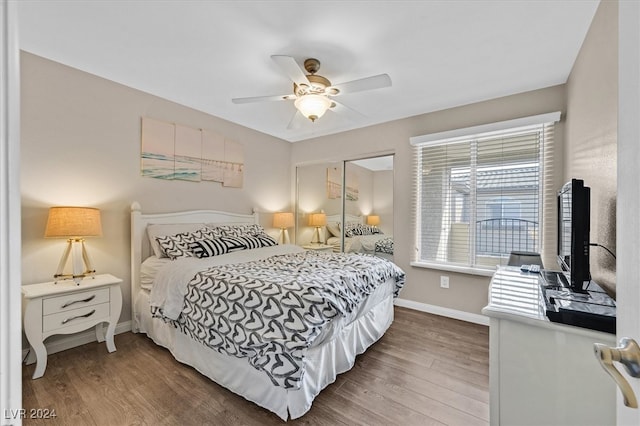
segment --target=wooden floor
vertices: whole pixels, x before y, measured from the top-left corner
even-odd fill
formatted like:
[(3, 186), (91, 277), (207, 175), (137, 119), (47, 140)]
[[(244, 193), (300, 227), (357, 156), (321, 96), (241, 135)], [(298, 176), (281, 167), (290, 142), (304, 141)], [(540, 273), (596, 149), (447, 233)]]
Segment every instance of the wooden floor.
[[(301, 418), (287, 423), (311, 425), (487, 425), (489, 418), (489, 383), (488, 327), (396, 307), (396, 318), (387, 333), (364, 354), (359, 356), (353, 369), (341, 375), (316, 398), (310, 411)], [(35, 365), (23, 366), (23, 405), (26, 410), (41, 408), (55, 410), (57, 418), (46, 420), (25, 419), (23, 424), (104, 425), (274, 425), (283, 423), (276, 415), (253, 404), (214, 383), (191, 368), (175, 361), (167, 350), (157, 346), (145, 335), (126, 333), (115, 336), (116, 352), (108, 355), (104, 344), (92, 343), (49, 356), (47, 369), (43, 379), (30, 380)]]

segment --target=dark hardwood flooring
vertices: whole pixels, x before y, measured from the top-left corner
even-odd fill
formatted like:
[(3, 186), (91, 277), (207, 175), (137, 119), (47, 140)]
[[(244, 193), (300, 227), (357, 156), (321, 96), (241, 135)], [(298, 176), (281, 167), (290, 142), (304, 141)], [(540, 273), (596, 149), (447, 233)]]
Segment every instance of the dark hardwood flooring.
[[(365, 353), (359, 356), (353, 369), (341, 375), (317, 396), (310, 411), (301, 418), (287, 423), (299, 425), (489, 425), (489, 340), (487, 327), (397, 307), (395, 321), (385, 335)], [(284, 423), (276, 415), (251, 403), (209, 380), (193, 369), (174, 360), (170, 353), (142, 334), (125, 333), (115, 336), (116, 352), (108, 355), (104, 344), (92, 343), (51, 355), (44, 378), (30, 380), (35, 365), (23, 366), (23, 405), (26, 410), (37, 408), (55, 410), (56, 418), (46, 420), (25, 419), (22, 424), (75, 425), (273, 425)]]

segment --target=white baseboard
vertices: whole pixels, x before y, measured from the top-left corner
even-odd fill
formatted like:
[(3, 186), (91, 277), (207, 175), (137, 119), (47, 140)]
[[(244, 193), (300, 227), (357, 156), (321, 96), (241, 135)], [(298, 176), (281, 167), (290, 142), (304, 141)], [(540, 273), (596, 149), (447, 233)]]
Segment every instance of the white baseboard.
[[(45, 342), (45, 345), (48, 355), (76, 347), (85, 344), (97, 341), (96, 338), (95, 328), (94, 327), (76, 334), (65, 336), (50, 342)], [(126, 321), (118, 324), (117, 325), (114, 333), (115, 335), (131, 331), (131, 321)], [(22, 359), (25, 359), (29, 351), (28, 347), (22, 351)], [(31, 354), (30, 359), (35, 360), (34, 354)]]
[(466, 312), (434, 305), (426, 304), (409, 300), (397, 298), (399, 299), (395, 299), (394, 304), (398, 306), (438, 315), (460, 320), (487, 326), (489, 325), (489, 318), (483, 315)]

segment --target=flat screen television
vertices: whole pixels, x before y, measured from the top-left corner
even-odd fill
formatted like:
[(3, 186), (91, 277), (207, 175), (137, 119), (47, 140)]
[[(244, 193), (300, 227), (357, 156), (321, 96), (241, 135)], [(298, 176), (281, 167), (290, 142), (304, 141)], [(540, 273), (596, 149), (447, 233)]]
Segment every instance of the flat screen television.
[(590, 188), (585, 186), (582, 179), (573, 179), (564, 185), (558, 193), (557, 199), (558, 207), (558, 252), (557, 259), (571, 289), (575, 292), (585, 293), (590, 280), (589, 256), (590, 252)]

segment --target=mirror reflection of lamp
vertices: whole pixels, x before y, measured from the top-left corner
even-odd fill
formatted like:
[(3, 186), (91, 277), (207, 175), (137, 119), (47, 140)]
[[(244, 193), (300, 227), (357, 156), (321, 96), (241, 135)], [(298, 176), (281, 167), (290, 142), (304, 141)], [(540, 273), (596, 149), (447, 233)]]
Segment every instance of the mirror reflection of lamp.
[(377, 228), (380, 223), (380, 217), (377, 215), (368, 215), (366, 221), (367, 225), (371, 226), (377, 229)]
[[(67, 245), (54, 276), (55, 281), (66, 279), (73, 279), (78, 286), (83, 278), (95, 275), (84, 241), (85, 237), (93, 237), (102, 236), (100, 210), (96, 208), (82, 207), (62, 207), (50, 207), (44, 238), (67, 238)], [(64, 274), (63, 270), (71, 253), (72, 259), (72, 265), (73, 269), (71, 274)]]
[(326, 225), (326, 214), (322, 212), (320, 213), (311, 213), (309, 216), (309, 223), (308, 221), (309, 226), (315, 227), (314, 234), (312, 239), (311, 244), (319, 245), (323, 243), (320, 238), (320, 228)]
[(273, 227), (280, 229), (280, 233), (279, 237), (278, 244), (289, 244), (290, 242), (289, 234), (287, 228), (294, 227), (294, 220), (293, 213), (289, 212), (275, 212), (273, 218)]

